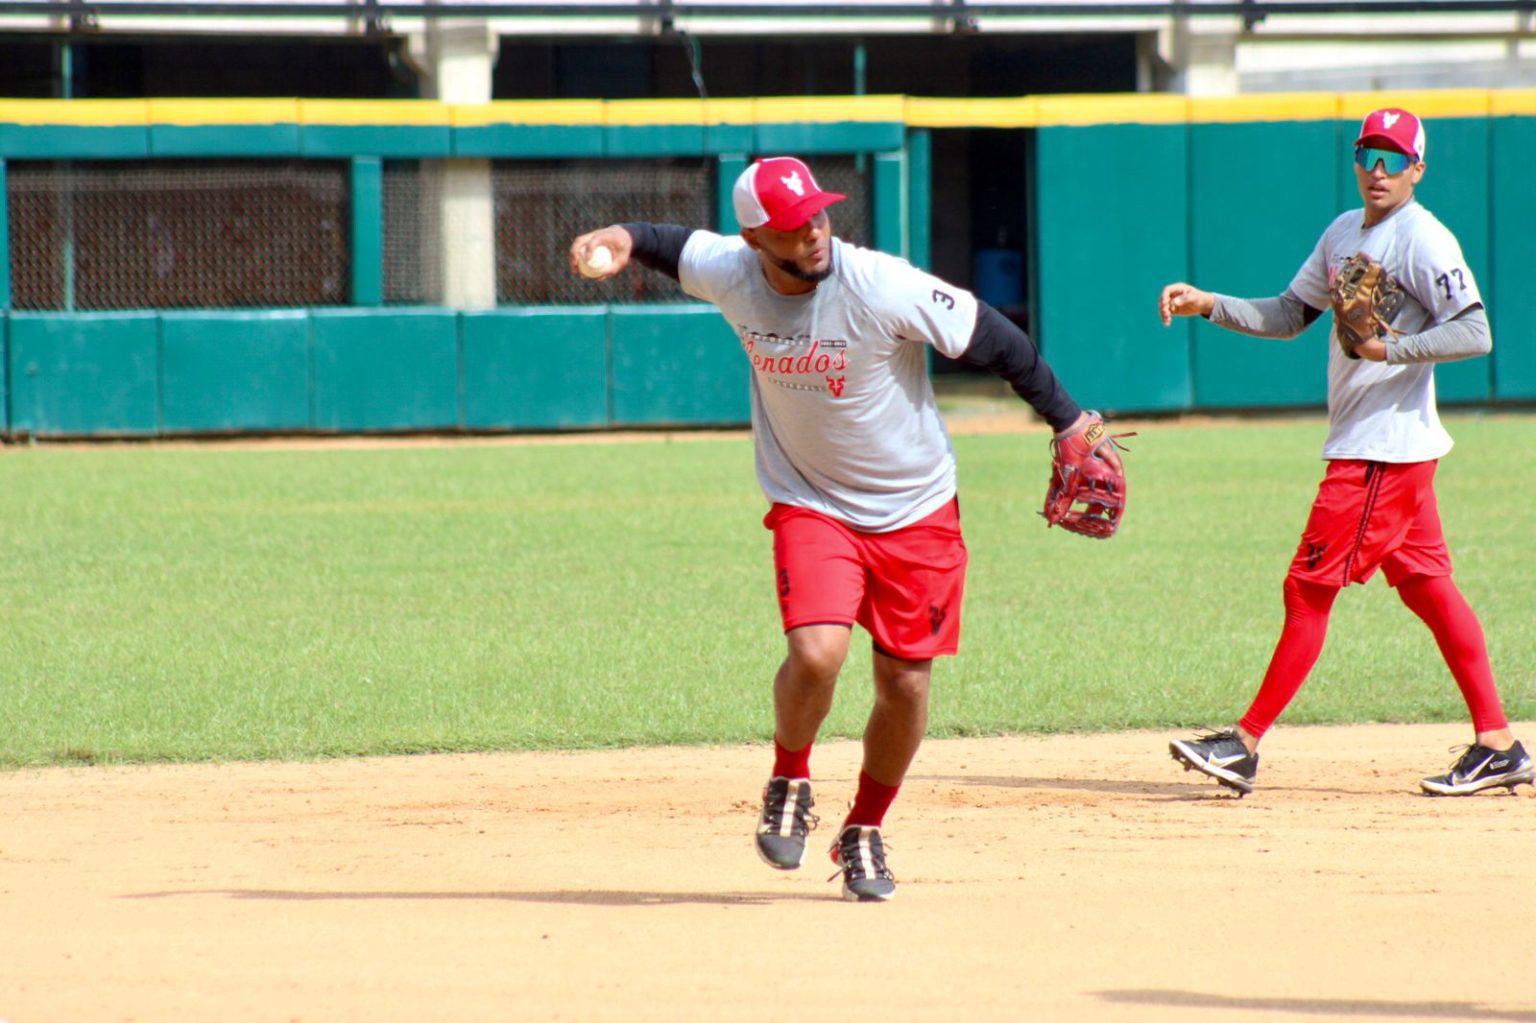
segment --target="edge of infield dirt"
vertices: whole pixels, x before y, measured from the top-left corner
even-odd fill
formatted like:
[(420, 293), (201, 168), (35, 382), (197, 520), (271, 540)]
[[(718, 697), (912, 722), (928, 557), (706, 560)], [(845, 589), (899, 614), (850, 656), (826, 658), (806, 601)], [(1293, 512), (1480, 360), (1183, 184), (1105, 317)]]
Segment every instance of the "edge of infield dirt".
[(1165, 732), (928, 741), (886, 827), (899, 896), (889, 905), (843, 904), (823, 853), (852, 794), (860, 748), (846, 741), (820, 746), (814, 760), (820, 825), (801, 871), (778, 873), (758, 862), (750, 841), (768, 753), (760, 746), (374, 758), (317, 762), (53, 768), (0, 775), (6, 826), (0, 842), (0, 1016), (12, 1022), (113, 1020), (833, 1019), (861, 1013), (888, 1019), (1012, 1018), (1171, 1021), (1334, 1018), (1536, 1021), (1532, 852), (1536, 845), (1536, 791), (1442, 800), (1417, 794), (1418, 777), (1443, 769), (1465, 726), (1279, 727), (1266, 742), (1258, 792), (1242, 801), (1170, 761)]

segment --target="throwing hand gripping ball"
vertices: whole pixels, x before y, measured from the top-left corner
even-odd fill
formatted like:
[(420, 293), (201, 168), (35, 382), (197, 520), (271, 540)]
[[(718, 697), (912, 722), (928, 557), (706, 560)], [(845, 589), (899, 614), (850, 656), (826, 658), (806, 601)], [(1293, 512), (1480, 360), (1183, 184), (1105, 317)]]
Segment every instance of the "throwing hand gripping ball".
[(595, 279), (604, 276), (613, 260), (613, 253), (607, 246), (599, 244), (591, 248), (584, 258), (579, 261), (578, 267), (583, 276)]

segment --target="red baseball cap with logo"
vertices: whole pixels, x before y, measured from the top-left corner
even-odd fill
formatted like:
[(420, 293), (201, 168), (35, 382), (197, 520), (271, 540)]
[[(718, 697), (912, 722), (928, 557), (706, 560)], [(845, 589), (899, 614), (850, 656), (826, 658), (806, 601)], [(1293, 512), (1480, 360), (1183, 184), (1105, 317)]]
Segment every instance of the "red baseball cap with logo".
[(792, 157), (773, 157), (754, 162), (738, 177), (733, 190), (733, 206), (739, 224), (744, 228), (768, 227), (774, 230), (786, 231), (798, 229), (819, 212), (847, 197), (820, 189), (805, 162)]
[(1417, 161), (1423, 162), (1425, 147), (1425, 134), (1422, 122), (1416, 115), (1398, 108), (1385, 108), (1376, 110), (1367, 115), (1362, 124), (1355, 146), (1372, 142), (1385, 143), (1391, 148), (1411, 156)]

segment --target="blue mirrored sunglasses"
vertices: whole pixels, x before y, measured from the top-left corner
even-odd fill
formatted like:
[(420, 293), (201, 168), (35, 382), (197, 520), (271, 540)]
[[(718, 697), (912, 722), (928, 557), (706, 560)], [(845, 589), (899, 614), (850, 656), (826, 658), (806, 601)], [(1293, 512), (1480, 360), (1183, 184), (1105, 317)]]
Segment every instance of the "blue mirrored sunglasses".
[(1355, 149), (1355, 163), (1369, 174), (1379, 161), (1382, 165), (1387, 176), (1397, 176), (1414, 163), (1413, 157), (1394, 150), (1365, 147)]

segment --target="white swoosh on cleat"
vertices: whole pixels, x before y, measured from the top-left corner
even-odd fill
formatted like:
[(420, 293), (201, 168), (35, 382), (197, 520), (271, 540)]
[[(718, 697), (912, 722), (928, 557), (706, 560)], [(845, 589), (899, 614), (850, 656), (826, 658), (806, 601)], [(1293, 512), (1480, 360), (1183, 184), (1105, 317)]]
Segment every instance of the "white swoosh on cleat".
[(1463, 780), (1469, 781), (1478, 778), (1496, 757), (1491, 755), (1475, 768), (1462, 776)]

